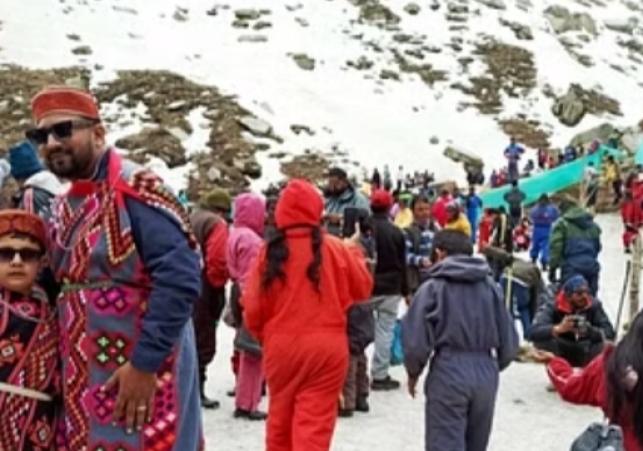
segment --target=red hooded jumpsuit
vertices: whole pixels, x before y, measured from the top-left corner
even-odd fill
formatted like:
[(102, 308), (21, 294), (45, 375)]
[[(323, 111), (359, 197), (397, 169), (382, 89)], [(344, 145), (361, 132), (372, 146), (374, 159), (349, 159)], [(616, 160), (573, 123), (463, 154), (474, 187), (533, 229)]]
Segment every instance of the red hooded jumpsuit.
[(310, 228), (322, 224), (323, 200), (311, 184), (301, 180), (294, 180), (284, 189), (277, 204), (275, 217), (277, 227), (286, 233), (285, 243), (288, 249), (288, 257), (283, 266), (285, 280), (277, 280), (267, 289), (263, 289), (261, 282), (266, 263), (265, 248), (261, 250), (246, 286), (242, 301), (246, 326), (251, 334), (262, 343), (266, 378), (270, 395), (267, 429), (266, 451), (329, 451), (336, 421), (339, 397), (347, 374), (348, 348), (346, 329), (347, 310), (356, 300), (367, 299), (371, 292), (373, 282), (361, 250), (356, 246), (342, 243), (339, 239), (324, 232), (321, 250), (320, 283), (318, 292), (307, 276), (307, 269), (313, 259)]

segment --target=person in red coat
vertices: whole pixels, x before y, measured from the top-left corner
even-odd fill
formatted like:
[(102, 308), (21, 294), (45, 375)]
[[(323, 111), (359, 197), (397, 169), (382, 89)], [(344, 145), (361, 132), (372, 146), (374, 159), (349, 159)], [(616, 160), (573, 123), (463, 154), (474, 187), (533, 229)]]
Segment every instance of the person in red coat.
[(495, 211), (490, 208), (485, 208), (484, 212), (479, 225), (478, 236), (478, 251), (481, 252), (486, 247), (490, 244), (493, 227), (496, 217)]
[(447, 209), (447, 205), (453, 201), (453, 198), (447, 189), (441, 191), (439, 198), (434, 201), (433, 208), (433, 218), (437, 221), (441, 228), (444, 228), (447, 222), (448, 218)]
[(541, 351), (535, 352), (536, 361), (548, 362), (547, 373), (553, 385), (563, 400), (574, 404), (600, 407), (610, 422), (621, 427), (623, 432), (625, 451), (643, 451), (643, 378), (638, 378), (643, 371), (643, 315), (639, 314), (634, 320), (630, 329), (617, 346), (610, 345), (584, 368), (580, 370), (574, 370), (568, 362), (549, 353)]
[(626, 253), (631, 253), (631, 246), (638, 235), (640, 227), (643, 223), (643, 213), (641, 209), (640, 200), (635, 199), (632, 192), (626, 192), (625, 196), (625, 200), (621, 208), (621, 214), (624, 226), (624, 230), (622, 235), (623, 245)]
[(266, 379), (270, 396), (267, 427), (266, 451), (329, 451), (337, 417), (339, 400), (348, 369), (347, 310), (358, 301), (369, 298), (373, 287), (373, 279), (367, 267), (365, 258), (359, 244), (359, 233), (345, 241), (328, 234), (321, 226), (324, 205), (322, 197), (311, 184), (302, 180), (293, 180), (285, 188), (278, 201), (275, 214), (276, 227), (268, 242), (260, 251), (249, 277), (241, 300), (246, 328), (262, 345)]

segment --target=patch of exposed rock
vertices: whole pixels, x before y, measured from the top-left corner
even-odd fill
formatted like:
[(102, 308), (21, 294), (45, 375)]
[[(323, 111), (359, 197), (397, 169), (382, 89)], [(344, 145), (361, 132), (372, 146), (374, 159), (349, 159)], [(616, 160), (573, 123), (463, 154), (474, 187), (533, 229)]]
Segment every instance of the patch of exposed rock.
[(359, 8), (359, 18), (360, 22), (373, 24), (381, 26), (396, 25), (400, 22), (401, 18), (389, 8), (381, 3), (377, 0), (348, 0), (350, 3)]
[(483, 75), (470, 78), (470, 85), (454, 84), (451, 88), (458, 89), (475, 98), (476, 102), (464, 103), (464, 107), (472, 106), (478, 109), (482, 114), (498, 114), (502, 109), (502, 94), (514, 98), (523, 97), (530, 93), (536, 86), (537, 69), (534, 62), (532, 53), (526, 49), (492, 40), (477, 44), (474, 54), (479, 55), (488, 68)]
[(501, 120), (500, 119), (499, 124), (504, 133), (511, 137), (515, 137), (519, 142), (523, 143), (527, 146), (536, 149), (549, 149), (551, 145), (549, 139), (551, 135), (548, 131), (543, 130), (542, 125), (539, 121), (526, 119), (525, 117), (516, 117), (511, 119)]
[(639, 20), (635, 17), (631, 17), (626, 19), (607, 19), (602, 22), (606, 28), (612, 31), (629, 35), (633, 35), (635, 30), (639, 27)]
[(411, 62), (406, 58), (397, 50), (392, 50), (395, 60), (401, 72), (418, 75), (425, 84), (432, 87), (437, 82), (448, 80), (446, 71), (438, 70), (434, 69), (431, 64), (416, 64)]
[(476, 0), (480, 3), (492, 9), (500, 10), (504, 10), (507, 8), (505, 3), (504, 0)]
[(316, 63), (315, 59), (303, 53), (292, 54), (291, 56), (293, 60), (301, 70), (311, 71), (315, 69)]
[(564, 95), (556, 99), (552, 107), (552, 114), (557, 117), (561, 124), (571, 127), (578, 125), (587, 113), (598, 116), (606, 113), (622, 117), (619, 102), (595, 90), (588, 90), (577, 84), (572, 84)]
[(180, 139), (165, 128), (159, 127), (146, 127), (138, 133), (117, 140), (115, 144), (117, 148), (129, 150), (128, 158), (141, 164), (147, 163), (150, 156), (156, 156), (165, 162), (169, 168), (172, 168), (186, 164), (188, 160)]
[(317, 185), (321, 184), (325, 179), (328, 171), (333, 164), (332, 157), (316, 151), (306, 150), (305, 154), (294, 156), (288, 161), (280, 162), (281, 172), (288, 178), (303, 178)]
[(522, 40), (533, 40), (534, 36), (532, 31), (530, 27), (526, 25), (520, 24), (519, 22), (511, 21), (501, 18), (499, 19), (500, 24), (512, 30), (517, 39)]
[(565, 7), (557, 5), (551, 5), (544, 12), (545, 17), (547, 18), (553, 31), (557, 34), (564, 33), (570, 31), (585, 31), (593, 35), (598, 35), (598, 28), (593, 18), (588, 13), (572, 13)]

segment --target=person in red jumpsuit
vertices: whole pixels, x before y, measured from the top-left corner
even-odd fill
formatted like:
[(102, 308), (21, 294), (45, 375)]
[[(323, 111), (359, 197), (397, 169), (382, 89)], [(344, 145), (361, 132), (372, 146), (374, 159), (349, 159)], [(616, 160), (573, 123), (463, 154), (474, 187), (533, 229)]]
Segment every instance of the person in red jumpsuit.
[(641, 209), (640, 200), (636, 200), (633, 195), (633, 193), (628, 191), (625, 195), (625, 199), (621, 209), (621, 214), (624, 226), (624, 230), (622, 236), (623, 245), (626, 253), (631, 253), (631, 246), (638, 235), (640, 228), (643, 223), (643, 213)]
[(284, 189), (277, 204), (275, 214), (276, 228), (256, 260), (241, 301), (244, 309), (244, 318), (247, 329), (262, 345), (266, 377), (270, 399), (268, 414), (266, 445), (266, 451), (329, 451), (337, 417), (338, 405), (348, 367), (347, 310), (359, 300), (368, 299), (374, 283), (359, 244), (359, 233), (344, 242), (328, 233), (320, 226), (324, 207), (322, 197), (311, 184), (302, 180), (293, 180)]
[(481, 252), (487, 246), (488, 246), (491, 240), (491, 237), (496, 216), (495, 211), (489, 208), (485, 208), (483, 215), (480, 221), (478, 233), (478, 251)]
[(629, 331), (616, 346), (608, 346), (582, 370), (576, 370), (565, 360), (547, 352), (537, 351), (534, 357), (540, 362), (548, 362), (547, 371), (550, 380), (562, 399), (573, 404), (594, 406), (601, 408), (611, 423), (619, 425), (623, 431), (625, 451), (643, 451), (643, 375), (643, 351), (643, 315), (639, 314), (633, 322)]

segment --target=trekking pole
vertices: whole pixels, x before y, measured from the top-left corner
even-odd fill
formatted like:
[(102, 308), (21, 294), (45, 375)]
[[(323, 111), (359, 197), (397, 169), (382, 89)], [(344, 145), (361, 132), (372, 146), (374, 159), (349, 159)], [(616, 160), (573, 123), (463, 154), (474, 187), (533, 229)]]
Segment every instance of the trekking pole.
[(631, 259), (626, 262), (626, 267), (625, 276), (623, 282), (622, 290), (620, 298), (616, 320), (615, 329), (616, 335), (614, 341), (617, 341), (619, 333), (623, 310), (625, 298), (627, 293), (631, 275), (632, 265)]

